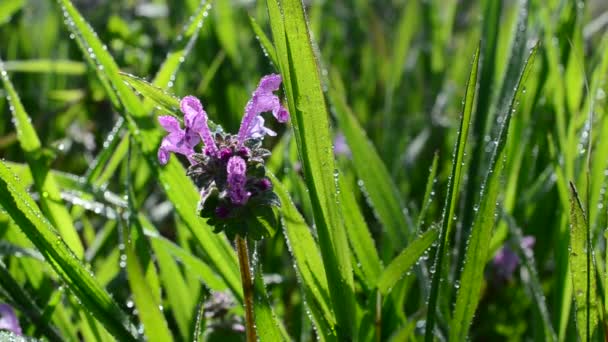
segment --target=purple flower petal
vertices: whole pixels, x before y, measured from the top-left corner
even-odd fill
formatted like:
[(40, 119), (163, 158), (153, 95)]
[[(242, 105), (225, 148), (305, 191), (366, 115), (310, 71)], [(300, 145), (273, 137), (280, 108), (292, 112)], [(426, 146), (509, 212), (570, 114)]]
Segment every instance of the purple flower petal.
[(276, 132), (273, 131), (264, 126), (264, 122), (265, 122), (264, 118), (262, 116), (259, 116), (255, 117), (251, 125), (247, 138), (252, 138), (254, 139), (261, 138), (265, 135), (276, 136)]
[(160, 116), (159, 115), (158, 120), (160, 124), (167, 132), (172, 133), (181, 131), (180, 125), (179, 121), (175, 118), (171, 116)]
[(495, 256), (493, 260), (493, 263), (497, 270), (498, 274), (502, 277), (506, 279), (510, 279), (513, 273), (517, 267), (520, 261), (519, 257), (509, 248), (505, 246), (500, 249)]
[(22, 331), (17, 318), (13, 309), (10, 305), (6, 304), (0, 304), (0, 329), (8, 330), (18, 335), (22, 335)]
[(229, 196), (232, 202), (237, 205), (242, 205), (247, 202), (251, 194), (245, 190), (246, 180), (246, 164), (245, 160), (238, 156), (233, 156), (228, 160), (227, 167), (227, 179), (229, 194)]
[(343, 155), (349, 157), (352, 155), (349, 147), (346, 141), (344, 134), (340, 133), (337, 133), (334, 138), (334, 153), (337, 155)]
[(218, 150), (207, 123), (207, 115), (203, 108), (203, 106), (197, 98), (193, 96), (185, 96), (180, 103), (180, 107), (184, 115), (184, 121), (186, 128), (185, 132), (187, 141), (192, 142), (197, 140), (199, 135), (205, 145), (205, 150), (210, 154), (215, 154)]
[(262, 78), (257, 88), (245, 108), (245, 114), (242, 120), (238, 135), (238, 141), (241, 143), (250, 138), (262, 137), (265, 133), (270, 135), (271, 131), (263, 126), (263, 121), (258, 120), (260, 113), (271, 111), (276, 119), (281, 123), (286, 122), (289, 118), (289, 113), (281, 104), (279, 99), (273, 92), (278, 90), (282, 80), (280, 75), (272, 74)]

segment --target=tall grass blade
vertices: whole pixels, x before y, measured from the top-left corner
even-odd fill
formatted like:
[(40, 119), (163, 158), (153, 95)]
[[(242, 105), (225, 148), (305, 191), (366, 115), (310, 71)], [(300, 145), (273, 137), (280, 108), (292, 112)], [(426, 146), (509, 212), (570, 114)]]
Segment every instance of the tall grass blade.
[(131, 326), (125, 315), (109, 295), (99, 284), (89, 271), (84, 267), (58, 234), (48, 220), (45, 219), (36, 204), (26, 192), (16, 177), (3, 162), (0, 162), (0, 204), (39, 250), (48, 262), (77, 297), (97, 319), (101, 321), (107, 330), (120, 340), (129, 341), (136, 341), (131, 331)]
[(36, 191), (41, 195), (41, 208), (51, 222), (59, 231), (61, 235), (67, 244), (78, 257), (82, 257), (84, 253), (84, 249), (72, 221), (72, 219), (61, 198), (60, 190), (54, 177), (49, 171), (48, 166), (48, 156), (46, 156), (39, 138), (23, 105), (10, 80), (1, 60), (0, 61), (0, 72), (3, 85), (7, 92), (10, 106), (12, 110), (13, 121), (17, 132), (17, 136), (33, 177)]
[(596, 279), (596, 272), (592, 241), (588, 223), (577, 191), (573, 183), (570, 183), (570, 237), (569, 256), (570, 270), (574, 292), (574, 298), (576, 305), (576, 314), (577, 330), (582, 341), (589, 341), (593, 340), (597, 337), (599, 301), (597, 296)]
[(473, 208), (475, 214), (471, 234), (468, 241), (465, 253), (464, 266), (460, 280), (460, 286), (458, 292), (452, 320), (450, 324), (450, 340), (456, 340), (466, 339), (479, 299), (484, 276), (483, 270), (488, 258), (488, 254), (493, 228), (496, 222), (496, 215), (498, 196), (501, 190), (501, 180), (504, 167), (504, 161), (507, 155), (505, 147), (512, 115), (515, 111), (523, 92), (523, 87), (530, 73), (536, 52), (536, 47), (531, 52), (521, 73), (508, 109), (504, 116), (503, 124), (496, 141), (495, 148), (485, 180), (482, 186), (479, 205)]
[(431, 289), (428, 302), (428, 308), (425, 331), (425, 341), (429, 342), (433, 340), (433, 332), (436, 315), (439, 286), (442, 279), (442, 267), (446, 256), (449, 252), (449, 239), (454, 220), (457, 199), (460, 189), (461, 176), (464, 159), (464, 154), (466, 146), (475, 94), (479, 61), (479, 47), (478, 47), (473, 58), (472, 69), (467, 84), (460, 126), (453, 156), (451, 175), (449, 179), (445, 204), (443, 210), (441, 229), (439, 237), (439, 243), (432, 268), (433, 274)]
[[(282, 0), (280, 7), (275, 0), (269, 0), (268, 3), (275, 47), (287, 95), (289, 108), (295, 132), (296, 141), (300, 154), (313, 208), (321, 252), (328, 280), (330, 293), (337, 321), (338, 338), (351, 340), (357, 333), (355, 297), (350, 253), (338, 203), (338, 188), (336, 183), (335, 168), (329, 128), (329, 119), (322, 89), (318, 64), (314, 55), (304, 11), (303, 4), (297, 0)], [(284, 31), (284, 37), (276, 36), (277, 31)], [(282, 16), (275, 11), (282, 8)]]

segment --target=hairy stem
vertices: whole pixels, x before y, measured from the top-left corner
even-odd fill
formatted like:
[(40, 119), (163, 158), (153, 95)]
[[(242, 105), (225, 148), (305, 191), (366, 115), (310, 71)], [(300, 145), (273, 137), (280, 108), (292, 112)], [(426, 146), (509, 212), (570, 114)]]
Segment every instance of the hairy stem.
[(236, 247), (239, 261), (241, 277), (243, 289), (245, 308), (246, 342), (253, 342), (257, 341), (256, 333), (254, 324), (253, 303), (253, 286), (250, 268), (247, 240), (239, 235), (236, 235)]

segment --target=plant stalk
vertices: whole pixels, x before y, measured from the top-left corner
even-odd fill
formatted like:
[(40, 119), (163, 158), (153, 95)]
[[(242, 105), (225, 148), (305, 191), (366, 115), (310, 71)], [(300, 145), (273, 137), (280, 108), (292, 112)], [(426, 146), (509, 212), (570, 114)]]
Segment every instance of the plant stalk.
[(251, 275), (249, 257), (247, 240), (239, 235), (237, 235), (235, 240), (239, 263), (243, 290), (245, 309), (246, 342), (256, 342), (257, 339), (254, 322), (253, 304), (253, 284)]

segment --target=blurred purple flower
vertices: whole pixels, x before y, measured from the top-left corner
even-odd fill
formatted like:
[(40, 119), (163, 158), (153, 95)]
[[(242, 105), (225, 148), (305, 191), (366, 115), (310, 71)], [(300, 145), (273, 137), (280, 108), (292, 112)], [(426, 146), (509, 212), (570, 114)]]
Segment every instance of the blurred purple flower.
[[(512, 279), (513, 274), (520, 262), (520, 258), (512, 249), (507, 246), (503, 246), (496, 254), (492, 262), (499, 277), (503, 279)], [(532, 235), (523, 237), (520, 245), (522, 249), (526, 255), (532, 255), (532, 249), (535, 243), (535, 239)]]
[(18, 335), (22, 335), (22, 331), (17, 318), (13, 309), (10, 305), (6, 304), (0, 304), (0, 330), (8, 330)]
[(348, 144), (347, 145), (346, 139), (343, 133), (339, 132), (335, 135), (333, 143), (334, 145), (334, 152), (336, 156), (341, 155), (348, 157), (351, 157), (352, 155), (351, 151)]

